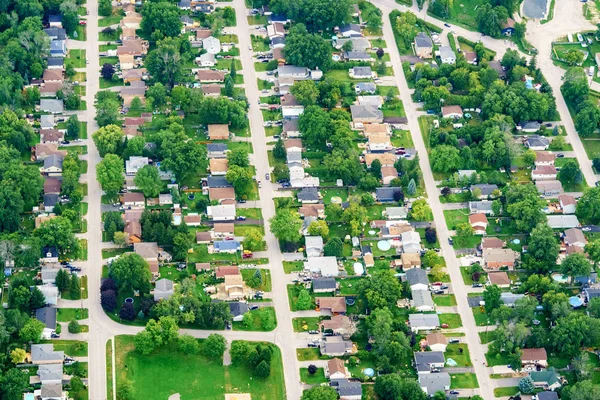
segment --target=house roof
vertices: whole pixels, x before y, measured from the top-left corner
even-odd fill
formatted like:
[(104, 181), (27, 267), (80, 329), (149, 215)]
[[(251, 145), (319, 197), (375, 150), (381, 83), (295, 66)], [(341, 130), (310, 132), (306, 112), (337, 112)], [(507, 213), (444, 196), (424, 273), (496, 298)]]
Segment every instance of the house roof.
[(230, 240), (226, 241), (215, 241), (213, 245), (215, 249), (222, 251), (227, 251), (236, 250), (241, 246), (240, 242), (233, 240)]
[(472, 193), (474, 189), (478, 189), (481, 191), (481, 195), (484, 196), (488, 196), (492, 194), (492, 192), (498, 189), (498, 186), (495, 184), (474, 184), (476, 185), (472, 185), (471, 184), (470, 189)]
[(521, 360), (524, 361), (547, 361), (547, 353), (545, 349), (546, 348), (525, 348), (521, 349), (521, 353), (522, 351)]
[(155, 282), (155, 289), (164, 292), (172, 292), (174, 288), (174, 282), (168, 279), (161, 279)]
[(210, 242), (212, 239), (210, 232), (205, 232), (197, 231), (196, 234), (196, 241), (199, 242)]
[(447, 338), (444, 334), (440, 333), (431, 333), (426, 336), (426, 339), (429, 346), (437, 344), (444, 344), (444, 345), (448, 344), (448, 342)]
[(209, 143), (206, 145), (208, 153), (209, 152), (224, 152), (228, 150), (228, 146), (227, 143)]
[(445, 116), (452, 114), (458, 114), (462, 116), (463, 115), (463, 111), (461, 107), (457, 105), (451, 105), (449, 106), (445, 106), (441, 108), (442, 112), (442, 115)]
[(328, 372), (329, 370), (329, 375), (334, 375), (332, 374), (339, 373), (346, 374), (347, 372), (344, 362), (344, 361), (338, 358), (333, 358), (327, 362)]
[(322, 204), (306, 204), (304, 205), (298, 209), (298, 212), (305, 217), (318, 217), (319, 213), (319, 211), (324, 211), (326, 207)]
[(221, 233), (233, 233), (234, 231), (234, 224), (232, 223), (214, 223), (213, 228), (214, 232)]
[(36, 310), (36, 319), (45, 324), (45, 328), (53, 330), (56, 329), (57, 317), (57, 309), (52, 307), (44, 307)]
[(222, 176), (208, 176), (207, 179), (207, 185), (209, 188), (224, 187), (232, 187), (232, 184), (228, 182), (226, 178)]
[(63, 100), (61, 99), (41, 99), (40, 102), (40, 110), (55, 113), (62, 113), (64, 109)]
[(63, 79), (63, 70), (61, 69), (46, 69), (43, 74), (42, 80), (46, 81), (62, 81)]
[(381, 169), (381, 173), (383, 178), (397, 177), (398, 175), (398, 173), (395, 167), (389, 166), (383, 166)]
[(492, 202), (490, 201), (471, 201), (473, 202), (469, 202), (469, 208), (470, 210), (481, 211), (492, 211)]
[(351, 105), (351, 112), (353, 120), (358, 119), (367, 119), (365, 118), (383, 120), (383, 112), (376, 107), (367, 105), (368, 106), (358, 105)]
[(406, 272), (406, 279), (410, 286), (421, 284), (428, 286), (429, 284), (427, 273), (424, 269), (420, 268), (412, 268)]
[(156, 259), (159, 253), (159, 249), (156, 242), (143, 242), (139, 243), (134, 243), (134, 251), (144, 259)]
[(508, 306), (512, 306), (516, 304), (517, 301), (526, 296), (523, 294), (517, 294), (504, 292), (502, 293), (501, 294), (501, 300), (504, 304)]
[(391, 217), (395, 217), (406, 218), (408, 215), (408, 211), (407, 207), (386, 207), (385, 212), (386, 212), (386, 216)]
[(557, 392), (551, 391), (546, 391), (538, 393), (537, 394), (537, 399), (540, 400), (559, 400), (559, 398)]
[(371, 76), (372, 74), (372, 72), (371, 67), (367, 66), (360, 67), (358, 66), (352, 68), (353, 72), (354, 75), (359, 76)]
[(313, 291), (315, 290), (319, 290), (336, 289), (337, 287), (337, 283), (335, 279), (336, 278), (328, 277), (324, 277), (322, 278), (316, 278), (312, 280), (312, 287)]
[(362, 396), (362, 384), (357, 381), (350, 381), (347, 379), (343, 379), (341, 380), (336, 380), (334, 386), (342, 399), (344, 398), (358, 396)]
[(130, 221), (126, 222), (124, 228), (124, 232), (130, 235), (131, 236), (136, 236), (140, 238), (142, 233), (142, 228), (141, 224), (139, 220), (132, 220), (134, 221)]
[(516, 261), (515, 253), (512, 249), (494, 248), (487, 248), (483, 250), (483, 258), (487, 264), (492, 263), (507, 263), (511, 265)]
[(373, 92), (376, 91), (376, 87), (375, 83), (371, 82), (360, 82), (355, 85), (361, 92), (365, 92), (369, 91)]
[(48, 207), (52, 207), (56, 205), (59, 201), (59, 194), (44, 194), (43, 199), (44, 197), (44, 205)]
[(454, 52), (451, 47), (447, 46), (441, 46), (439, 47), (440, 57), (442, 60), (450, 58), (451, 59), (455, 59), (456, 57), (455, 53)]
[(395, 187), (379, 187), (381, 188), (376, 188), (376, 196), (379, 201), (393, 201), (394, 199), (394, 195), (395, 193), (399, 193), (401, 192), (401, 188)]
[(558, 198), (559, 202), (564, 206), (571, 205), (575, 205), (578, 203), (577, 202), (574, 196), (569, 195), (565, 194), (561, 194), (563, 195), (559, 195)]
[(560, 193), (563, 192), (563, 188), (561, 182), (557, 180), (546, 180), (542, 181), (536, 181), (535, 183), (536, 187), (540, 193), (551, 192), (556, 192)]
[(64, 358), (64, 351), (54, 351), (53, 344), (35, 344), (31, 346), (31, 362), (58, 361), (62, 361)]
[(288, 139), (283, 142), (284, 144), (285, 149), (288, 150), (296, 147), (302, 149), (302, 140), (300, 139)]
[(557, 171), (554, 165), (539, 165), (535, 167), (536, 168), (532, 171), (532, 175), (556, 175)]
[(428, 306), (433, 307), (434, 303), (431, 294), (432, 293), (428, 290), (414, 290), (412, 291), (413, 305), (415, 307)]
[(208, 130), (209, 138), (212, 140), (225, 140), (229, 138), (229, 126), (226, 124), (209, 124), (208, 126)]
[(227, 187), (225, 188), (209, 188), (209, 198), (212, 202), (212, 200), (216, 200), (235, 199), (235, 191), (233, 187)]
[(128, 192), (123, 195), (123, 202), (125, 203), (136, 202), (141, 202), (143, 203), (145, 199), (144, 194), (140, 192)]
[(347, 308), (346, 305), (345, 297), (316, 297), (315, 300), (320, 309), (330, 309), (334, 313), (345, 313)]
[(221, 266), (216, 268), (216, 277), (218, 278), (222, 278), (228, 275), (238, 275), (239, 273), (239, 268), (236, 266)]
[(297, 195), (299, 201), (318, 201), (319, 199), (319, 193), (317, 188), (311, 187), (305, 187), (300, 190)]
[(550, 142), (548, 139), (542, 136), (536, 135), (532, 135), (527, 138), (526, 143), (528, 147), (544, 147), (549, 146)]
[(249, 310), (248, 305), (246, 302), (241, 302), (237, 301), (239, 302), (232, 302), (228, 303), (230, 311), (233, 317), (244, 315)]
[(437, 314), (409, 314), (409, 322), (411, 327), (422, 327), (439, 326), (440, 324), (439, 318)]
[(502, 271), (498, 271), (500, 272), (491, 272), (488, 274), (488, 278), (491, 284), (493, 285), (497, 285), (501, 286), (504, 285), (508, 285), (512, 282), (511, 281), (506, 272)]
[(536, 151), (536, 162), (553, 162), (557, 159), (556, 154), (553, 153), (548, 151)]
[(64, 158), (60, 155), (56, 154), (52, 154), (50, 155), (44, 159), (44, 169), (47, 169), (53, 167), (57, 168), (62, 169), (63, 162)]
[(61, 181), (55, 178), (50, 177), (45, 180), (43, 185), (44, 193), (48, 194), (51, 193), (60, 193), (61, 189)]
[(425, 371), (429, 372), (431, 368), (431, 364), (445, 364), (445, 357), (443, 352), (439, 351), (427, 351), (425, 352), (415, 352), (414, 357), (417, 371)]
[(451, 379), (450, 375), (446, 372), (441, 372), (437, 373), (431, 373), (419, 374), (418, 378), (420, 386), (426, 389), (427, 394), (432, 395), (440, 391), (444, 392), (451, 384)]
[(236, 210), (235, 205), (231, 204), (224, 204), (226, 205), (214, 206), (210, 206), (210, 214), (213, 218), (230, 217), (235, 216), (236, 212)]
[(530, 376), (534, 382), (544, 382), (550, 386), (560, 382), (560, 376), (553, 367), (549, 367), (548, 369), (539, 371), (531, 371)]
[(325, 354), (334, 354), (343, 353), (348, 350), (352, 349), (353, 345), (351, 341), (344, 340), (341, 336), (327, 336), (329, 337), (324, 337), (321, 343), (321, 352)]
[(338, 276), (338, 268), (337, 261), (336, 257), (332, 256), (324, 256), (322, 257), (308, 257), (304, 264), (304, 269), (308, 269), (313, 273), (320, 273), (325, 276)]
[(368, 60), (372, 58), (370, 54), (363, 50), (359, 50), (361, 51), (348, 51), (344, 52), (344, 58), (351, 60)]
[(225, 76), (224, 72), (208, 70), (198, 70), (197, 75), (197, 79), (201, 81), (223, 81)]
[(238, 275), (228, 275), (224, 276), (225, 284), (227, 286), (243, 286), (243, 278), (241, 274), (236, 274)]
[(211, 84), (205, 84), (201, 86), (202, 93), (206, 95), (211, 94), (220, 94), (222, 86), (221, 85)]
[(433, 48), (433, 43), (431, 39), (427, 34), (423, 32), (419, 32), (415, 37), (415, 39), (414, 39), (416, 47), (423, 48)]
[(565, 236), (564, 239), (566, 244), (571, 244), (580, 242), (585, 243), (587, 243), (587, 239), (585, 237), (582, 230), (577, 228), (571, 228), (564, 231)]
[(63, 391), (62, 390), (62, 383), (42, 383), (40, 393), (41, 398), (46, 399), (62, 398)]
[(306, 236), (305, 239), (305, 245), (307, 249), (310, 248), (314, 248), (321, 249), (322, 251), (323, 245), (323, 238), (320, 236)]
[[(336, 330), (344, 329), (349, 331), (352, 330), (353, 324), (350, 318), (345, 315), (333, 315), (330, 320), (321, 320), (320, 325), (323, 329), (327, 329)], [(313, 283), (314, 285), (314, 280)]]
[(470, 214), (468, 218), (469, 222), (471, 225), (478, 224), (488, 224), (488, 221), (486, 215), (482, 213), (477, 213), (473, 214)]
[(548, 215), (547, 218), (549, 226), (554, 229), (563, 228), (569, 228), (581, 226), (577, 216), (573, 215)]
[(41, 382), (53, 380), (62, 380), (63, 376), (63, 364), (43, 364), (38, 367), (37, 374), (40, 378)]

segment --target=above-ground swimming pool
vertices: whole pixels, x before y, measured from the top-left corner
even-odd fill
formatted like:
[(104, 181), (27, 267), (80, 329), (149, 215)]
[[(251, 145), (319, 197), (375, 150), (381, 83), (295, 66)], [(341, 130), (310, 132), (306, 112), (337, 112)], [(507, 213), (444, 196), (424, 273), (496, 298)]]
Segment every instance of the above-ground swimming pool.
[(554, 273), (553, 275), (552, 273), (552, 278), (555, 282), (560, 283), (567, 283), (569, 280), (569, 278), (565, 276), (564, 276), (560, 273)]
[(371, 368), (366, 368), (363, 370), (363, 374), (369, 377), (370, 377), (374, 376), (375, 370)]
[(377, 243), (377, 245), (378, 249), (382, 251), (386, 251), (390, 250), (391, 246), (390, 242), (386, 240), (382, 240)]

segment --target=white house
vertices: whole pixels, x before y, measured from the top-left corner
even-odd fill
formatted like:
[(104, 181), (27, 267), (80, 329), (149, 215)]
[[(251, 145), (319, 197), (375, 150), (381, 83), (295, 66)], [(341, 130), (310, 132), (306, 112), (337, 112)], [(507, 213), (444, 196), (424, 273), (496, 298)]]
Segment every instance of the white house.
[(437, 314), (409, 314), (409, 323), (410, 327), (413, 332), (426, 331), (430, 331), (435, 330), (440, 327), (440, 323), (439, 318)]
[(215, 54), (209, 53), (208, 52), (203, 54), (199, 57), (197, 57), (196, 62), (202, 67), (211, 67), (215, 66), (216, 62)]
[(531, 175), (533, 181), (542, 180), (556, 180), (557, 176), (557, 172), (556, 168), (552, 165), (539, 165), (541, 166), (536, 166), (534, 170), (532, 170)]
[(128, 160), (125, 161), (126, 176), (131, 176), (129, 177), (135, 176), (140, 169), (147, 165), (149, 165), (149, 161), (148, 157), (135, 156), (131, 156)]
[(575, 213), (577, 201), (576, 200), (574, 196), (563, 194), (558, 196), (558, 199), (561, 207), (563, 211), (563, 214), (573, 214)]
[(207, 215), (214, 221), (231, 221), (235, 220), (236, 214), (236, 209), (234, 204), (225, 204), (227, 205), (211, 206), (207, 207)]
[(412, 307), (421, 312), (427, 312), (435, 310), (435, 305), (432, 298), (430, 290), (412, 290), (411, 295), (412, 293), (411, 307)]
[(305, 236), (305, 245), (307, 257), (318, 257), (322, 255), (324, 243), (323, 245), (323, 238), (320, 236)]
[(446, 106), (442, 107), (442, 117), (445, 118), (449, 118), (458, 119), (463, 117), (463, 111), (461, 107), (457, 105), (453, 105), (451, 106)]
[(442, 62), (442, 63), (451, 64), (455, 64), (456, 62), (456, 56), (453, 50), (448, 46), (440, 46), (439, 51), (439, 56)]
[(45, 298), (45, 303), (49, 305), (56, 305), (58, 301), (58, 295), (59, 297), (58, 289), (57, 287), (51, 284), (43, 284), (45, 285), (40, 285), (36, 287), (41, 291)]
[(220, 40), (212, 36), (209, 36), (209, 37), (203, 40), (202, 43), (203, 47), (207, 52), (207, 53), (215, 55), (221, 52), (221, 44)]
[(424, 269), (420, 268), (410, 268), (406, 273), (406, 280), (410, 286), (412, 291), (423, 290), (429, 290), (429, 283), (427, 273)]
[(314, 274), (319, 274), (324, 277), (337, 277), (339, 274), (338, 266), (336, 257), (332, 256), (325, 256), (321, 257), (309, 257), (304, 263), (304, 269)]
[(419, 233), (415, 231), (408, 231), (401, 234), (402, 243), (403, 247), (403, 251), (407, 253), (416, 253), (421, 251), (421, 241)]

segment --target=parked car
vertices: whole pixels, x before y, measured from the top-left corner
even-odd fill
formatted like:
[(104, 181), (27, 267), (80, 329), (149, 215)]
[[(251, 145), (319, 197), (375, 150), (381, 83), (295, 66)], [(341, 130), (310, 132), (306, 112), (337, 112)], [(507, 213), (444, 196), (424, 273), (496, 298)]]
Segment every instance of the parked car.
[(472, 286), (474, 288), (479, 288), (483, 287), (483, 284), (479, 283), (473, 283)]
[(449, 344), (458, 343), (461, 341), (458, 339), (449, 339), (448, 342)]
[(449, 28), (452, 26), (450, 24), (446, 23), (444, 23), (444, 26)]
[(256, 310), (260, 307), (257, 305), (253, 305), (248, 309), (252, 310)]
[(311, 334), (319, 334), (319, 331), (317, 330), (309, 330), (308, 333)]
[(446, 292), (443, 290), (436, 290), (432, 293), (437, 294), (443, 294)]
[(60, 338), (60, 334), (55, 333), (51, 333), (51, 337), (52, 339), (56, 339)]
[(238, 220), (242, 221), (248, 219), (244, 216), (238, 216), (237, 215), (236, 220)]
[(270, 174), (268, 173), (265, 174), (265, 178), (268, 182), (270, 179)]
[(566, 156), (562, 153), (558, 153), (557, 156), (557, 158), (562, 158)]
[(449, 328), (449, 325), (445, 323), (440, 325), (442, 326), (440, 327), (445, 328)]
[(319, 347), (319, 344), (315, 343), (308, 343), (308, 347), (311, 347), (315, 348)]

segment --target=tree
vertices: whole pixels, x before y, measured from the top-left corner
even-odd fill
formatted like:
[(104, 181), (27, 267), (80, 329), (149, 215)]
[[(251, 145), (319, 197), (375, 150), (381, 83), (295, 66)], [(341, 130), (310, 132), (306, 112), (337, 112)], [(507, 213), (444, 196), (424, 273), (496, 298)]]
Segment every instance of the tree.
[(581, 183), (583, 180), (583, 175), (578, 165), (575, 161), (568, 161), (561, 169), (558, 174), (558, 178), (562, 183), (566, 185), (577, 184)]
[(244, 248), (244, 249), (252, 251), (258, 251), (264, 249), (266, 245), (266, 243), (261, 232), (258, 229), (252, 228), (246, 234), (242, 243)]
[(228, 163), (230, 167), (234, 165), (244, 168), (246, 168), (250, 165), (248, 151), (244, 147), (240, 147), (231, 150), (227, 155)]
[(30, 318), (27, 322), (19, 332), (19, 337), (25, 342), (30, 342), (37, 343), (41, 340), (41, 336), (43, 331), (45, 327), (45, 324), (38, 320), (34, 318)]
[(159, 148), (159, 154), (162, 158), (162, 163), (161, 168), (172, 171), (176, 176), (180, 180), (195, 174), (200, 170), (205, 171), (208, 165), (206, 146), (201, 144), (194, 140), (190, 140), (184, 132), (182, 124), (178, 121), (172, 125), (170, 130), (164, 130), (159, 132), (157, 140), (160, 143)]
[(299, 310), (308, 310), (312, 308), (313, 306), (313, 302), (312, 297), (311, 297), (306, 289), (301, 289), (298, 295), (298, 298), (296, 302), (296, 308)]
[(488, 314), (502, 306), (502, 302), (501, 297), (502, 290), (496, 285), (490, 285), (485, 288), (483, 295), (483, 299), (485, 303), (485, 307)]
[(61, 294), (64, 292), (68, 291), (69, 285), (69, 275), (66, 271), (66, 270), (61, 268), (57, 273), (55, 280), (55, 283), (58, 289)]
[(136, 314), (134, 306), (132, 303), (124, 303), (121, 308), (119, 312), (119, 317), (124, 320), (131, 321), (132, 321), (136, 318)]
[(255, 370), (256, 376), (263, 378), (269, 377), (270, 373), (270, 365), (264, 360), (263, 360), (256, 366)]
[(325, 256), (329, 256), (342, 257), (343, 253), (343, 245), (342, 240), (338, 237), (333, 237), (328, 240), (323, 249), (324, 253)]
[(402, 390), (403, 382), (399, 375), (395, 374), (388, 374), (380, 376), (375, 382), (374, 390), (380, 400), (395, 400), (402, 399)]
[(222, 364), (223, 357), (226, 347), (226, 342), (225, 338), (221, 335), (217, 334), (211, 334), (205, 340), (202, 345), (202, 353), (209, 358)]
[(68, 329), (69, 333), (75, 334), (80, 333), (82, 328), (81, 327), (77, 320), (74, 320), (74, 319), (70, 321), (68, 325)]
[(299, 241), (301, 237), (300, 230), (302, 226), (302, 221), (298, 213), (290, 209), (279, 209), (276, 213), (269, 221), (272, 233), (281, 241), (294, 243)]
[(535, 388), (534, 383), (531, 377), (527, 376), (526, 376), (520, 380), (518, 385), (521, 392), (525, 394), (529, 394), (533, 393)]
[(12, 350), (10, 354), (10, 358), (12, 363), (14, 364), (18, 364), (22, 363), (25, 359), (27, 354), (25, 350), (21, 348), (17, 348), (13, 350)]
[(119, 115), (120, 103), (117, 99), (116, 93), (109, 92), (108, 91), (109, 95), (100, 95), (100, 93), (106, 93), (104, 92), (98, 92), (96, 99), (96, 116), (95, 118), (99, 126), (102, 127), (114, 124), (118, 122)]
[(97, 179), (101, 185), (106, 194), (109, 199), (115, 199), (124, 182), (124, 170), (122, 158), (114, 154), (107, 154), (105, 158), (96, 166)]
[(300, 116), (298, 120), (298, 129), (302, 134), (304, 143), (309, 147), (322, 147), (325, 143), (326, 140), (329, 135), (329, 129), (331, 122), (329, 114), (319, 106), (310, 106), (305, 108), (304, 112)]
[(110, 211), (103, 214), (104, 221), (103, 226), (106, 237), (109, 240), (114, 240), (114, 235), (116, 232), (123, 231), (125, 226), (123, 219), (120, 212), (114, 211)]
[(160, 179), (159, 172), (157, 168), (151, 165), (146, 165), (140, 169), (135, 176), (134, 181), (139, 190), (143, 192), (145, 197), (157, 197), (160, 193), (163, 187), (163, 185)]
[(102, 77), (106, 80), (108, 81), (112, 80), (113, 75), (115, 74), (115, 70), (113, 65), (110, 63), (106, 63), (102, 65), (101, 73)]
[(309, 68), (310, 69), (319, 69), (323, 71), (327, 70), (330, 64), (331, 60), (330, 50), (328, 44), (318, 35), (309, 33), (303, 24), (297, 23), (290, 29), (286, 39), (286, 61), (291, 64)]
[(587, 189), (577, 203), (576, 210), (576, 216), (580, 219), (592, 224), (596, 224), (600, 222), (600, 187), (592, 187), (594, 188)]
[(249, 342), (237, 340), (238, 341), (232, 341), (230, 351), (232, 362), (234, 364), (244, 363), (248, 361), (252, 349), (251, 348)]
[(81, 298), (81, 289), (79, 277), (75, 274), (71, 274), (69, 285), (69, 293), (77, 299)]
[(201, 346), (198, 340), (194, 337), (188, 334), (184, 334), (179, 336), (178, 341), (178, 347), (181, 353), (186, 354), (198, 354), (201, 350)]
[(324, 220), (316, 220), (309, 225), (308, 230), (309, 235), (314, 236), (320, 236), (324, 238), (325, 240), (329, 235), (329, 228), (327, 224)]
[(123, 141), (124, 136), (123, 132), (121, 128), (115, 125), (108, 125), (101, 128), (96, 132), (92, 136), (93, 140), (97, 147), (101, 157), (105, 157), (105, 155), (109, 153), (116, 154), (119, 147)]
[(564, 81), (561, 87), (561, 90), (566, 100), (574, 104), (579, 104), (586, 100), (589, 93), (589, 86), (586, 74), (582, 67), (571, 67), (564, 73)]
[(66, 137), (71, 140), (77, 139), (79, 138), (81, 127), (80, 129), (80, 124), (76, 115), (71, 115), (68, 119), (66, 123), (67, 128)]
[(494, 7), (490, 4), (485, 4), (478, 8), (476, 19), (478, 24), (478, 30), (483, 33), (496, 38), (500, 37), (502, 27), (508, 18), (508, 13), (505, 7), (499, 6)]
[(308, 372), (310, 375), (314, 375), (317, 371), (317, 369), (316, 365), (312, 364), (311, 363), (308, 367)]
[[(181, 74), (182, 68), (182, 62), (177, 40), (172, 39), (166, 39), (158, 42), (156, 48), (148, 53), (144, 64), (154, 79), (163, 84), (169, 89), (173, 88), (176, 81)], [(171, 5), (178, 9), (174, 4), (169, 4)]]
[(580, 104), (577, 108), (577, 113), (574, 121), (576, 129), (580, 136), (587, 137), (593, 134), (597, 128), (600, 122), (600, 111), (595, 103), (591, 100), (586, 100)]
[(273, 149), (273, 154), (275, 158), (280, 159), (285, 159), (286, 157), (286, 148), (285, 150), (283, 139), (280, 137), (277, 141)]
[(253, 189), (254, 182), (252, 173), (249, 169), (240, 167), (236, 165), (230, 165), (228, 170), (226, 174), (226, 180), (232, 184), (235, 190), (236, 197), (242, 199), (247, 199)]
[(304, 391), (302, 395), (301, 400), (337, 400), (338, 396), (336, 391), (333, 387), (329, 386), (313, 386), (313, 387)]
[(29, 382), (29, 376), (17, 368), (11, 368), (4, 372), (0, 377), (0, 398), (8, 400), (18, 400), (23, 398), (23, 393), (27, 392), (30, 387)]
[(426, 221), (431, 220), (432, 211), (425, 199), (420, 199), (413, 202), (412, 209), (410, 213), (412, 219), (419, 221)]
[(110, 0), (100, 0), (99, 3), (98, 8), (98, 12), (100, 16), (102, 16), (106, 17), (111, 15), (112, 13), (112, 5)]
[(547, 224), (541, 223), (532, 230), (529, 241), (528, 254), (528, 260), (527, 267), (537, 272), (547, 272), (556, 262), (560, 248), (552, 230)]
[(78, 249), (78, 243), (72, 230), (72, 226), (70, 221), (63, 217), (55, 217), (45, 222), (39, 227), (34, 230), (34, 236), (39, 237), (43, 246), (55, 246), (62, 255)]
[(462, 163), (459, 150), (456, 147), (447, 145), (441, 145), (434, 148), (431, 152), (431, 166), (433, 171), (438, 172), (453, 172), (460, 168)]
[(569, 276), (573, 279), (577, 276), (589, 276), (592, 270), (592, 266), (587, 258), (583, 254), (579, 253), (574, 253), (569, 255), (564, 259), (560, 265), (560, 270), (564, 275)]
[(153, 85), (149, 87), (146, 93), (147, 97), (152, 99), (153, 106), (157, 107), (161, 107), (165, 105), (167, 101), (167, 91), (165, 87), (162, 83), (158, 82)]
[(456, 234), (460, 237), (469, 237), (473, 235), (475, 231), (474, 230), (474, 229), (469, 222), (463, 222), (465, 223), (460, 223), (456, 225)]
[(507, 212), (514, 219), (515, 227), (521, 231), (529, 232), (541, 222), (547, 219), (541, 210), (545, 203), (539, 196), (539, 193), (534, 185), (528, 184), (526, 185), (516, 185), (510, 186), (506, 194)]
[(305, 107), (311, 106), (316, 104), (319, 96), (319, 92), (315, 83), (313, 80), (299, 80), (294, 83), (290, 90), (298, 102)]
[(147, 263), (142, 257), (135, 253), (126, 253), (112, 262), (109, 272), (109, 277), (113, 279), (120, 290), (126, 291), (148, 289), (151, 274)]
[(379, 308), (384, 308), (388, 307), (393, 310), (393, 305), (402, 297), (402, 287), (397, 277), (395, 277), (395, 271), (389, 270), (375, 272), (370, 278), (362, 281), (357, 286), (358, 297), (363, 300), (366, 307), (372, 310)]
[(142, 19), (140, 27), (149, 38), (156, 30), (168, 37), (175, 37), (180, 35), (182, 27), (181, 21), (179, 18), (179, 10), (175, 4), (166, 2), (159, 2), (155, 3), (149, 3), (144, 6), (142, 10)]
[(135, 398), (134, 395), (135, 393), (134, 388), (131, 382), (127, 380), (126, 380), (119, 382), (119, 383), (117, 387), (116, 394), (117, 400), (132, 400)]
[(116, 292), (113, 290), (107, 290), (101, 292), (101, 304), (104, 310), (111, 312), (116, 308), (117, 302)]
[(600, 387), (591, 380), (584, 380), (571, 385), (565, 386), (561, 393), (561, 398), (571, 400), (592, 400), (600, 398)]

